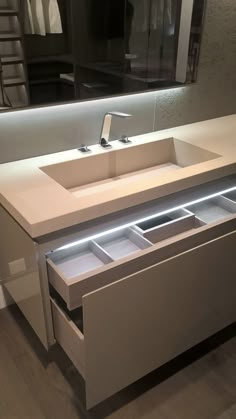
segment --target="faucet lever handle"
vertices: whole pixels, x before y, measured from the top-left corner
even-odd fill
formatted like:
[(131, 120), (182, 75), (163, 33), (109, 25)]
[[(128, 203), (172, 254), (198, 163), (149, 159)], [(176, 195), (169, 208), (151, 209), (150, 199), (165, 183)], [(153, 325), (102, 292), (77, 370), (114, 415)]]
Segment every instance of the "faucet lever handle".
[(129, 136), (126, 135), (122, 135), (121, 139), (118, 140), (124, 144), (128, 144), (133, 142), (127, 137)]
[(82, 144), (81, 147), (78, 148), (79, 151), (83, 153), (91, 152), (91, 148), (90, 150), (87, 145)]

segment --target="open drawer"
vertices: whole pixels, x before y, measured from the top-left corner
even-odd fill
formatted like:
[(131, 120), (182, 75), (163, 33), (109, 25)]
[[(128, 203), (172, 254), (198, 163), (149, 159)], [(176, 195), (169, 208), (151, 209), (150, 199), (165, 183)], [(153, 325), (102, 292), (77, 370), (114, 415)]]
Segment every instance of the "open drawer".
[[(55, 337), (85, 379), (86, 389), (87, 408), (90, 408), (172, 359), (181, 353), (235, 321), (236, 315), (235, 295), (236, 291), (236, 263), (235, 265), (236, 232), (234, 231), (165, 260), (151, 265), (145, 269), (138, 270), (134, 273), (97, 290), (82, 296), (82, 310), (69, 312), (59, 300), (52, 300), (52, 309)], [(207, 260), (207, 266), (203, 262)]]
[[(153, 238), (152, 242), (139, 233), (140, 227), (123, 228), (115, 232), (107, 233), (92, 240), (59, 249), (48, 254), (47, 259), (49, 281), (51, 285), (64, 300), (69, 310), (74, 310), (82, 305), (82, 297), (86, 294), (145, 268), (173, 256), (177, 253), (211, 240), (232, 230), (236, 220), (235, 216), (230, 220), (226, 217), (233, 214), (227, 210), (229, 204), (231, 210), (236, 204), (220, 196), (217, 202), (224, 206), (221, 215), (221, 219), (207, 226), (204, 219), (197, 218), (199, 207), (190, 208), (194, 215), (188, 210), (176, 211), (170, 215), (171, 221), (150, 229), (148, 238)], [(163, 217), (156, 217), (151, 221), (158, 224), (157, 220)]]

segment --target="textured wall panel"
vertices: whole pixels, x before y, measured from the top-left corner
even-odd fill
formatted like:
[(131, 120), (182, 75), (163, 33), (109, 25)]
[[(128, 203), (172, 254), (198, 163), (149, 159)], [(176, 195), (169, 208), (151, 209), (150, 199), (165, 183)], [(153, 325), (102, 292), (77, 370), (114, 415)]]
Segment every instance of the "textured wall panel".
[(169, 90), (164, 96), (161, 92), (157, 92), (156, 99), (156, 108), (155, 129), (158, 130), (226, 115), (236, 113), (236, 5), (236, 0), (207, 0), (204, 29), (201, 51), (200, 64), (197, 83), (182, 90), (182, 94), (176, 96), (175, 91)]

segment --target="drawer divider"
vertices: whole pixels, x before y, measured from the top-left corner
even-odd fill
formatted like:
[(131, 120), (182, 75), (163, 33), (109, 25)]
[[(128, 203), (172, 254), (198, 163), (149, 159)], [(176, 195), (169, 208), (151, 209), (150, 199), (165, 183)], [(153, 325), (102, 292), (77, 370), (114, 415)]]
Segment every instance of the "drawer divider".
[(218, 202), (222, 205), (222, 207), (230, 212), (235, 213), (236, 213), (236, 202), (235, 202), (229, 198), (222, 195), (221, 194), (218, 198)]
[(114, 260), (108, 253), (105, 249), (104, 249), (95, 241), (91, 241), (90, 243), (90, 247), (91, 249), (98, 258), (102, 260), (104, 264), (107, 264), (113, 262)]
[(154, 245), (153, 244), (150, 240), (149, 240), (143, 236), (138, 232), (137, 233), (136, 229), (130, 228), (127, 231), (127, 236), (131, 238), (137, 245), (142, 250), (146, 249)]

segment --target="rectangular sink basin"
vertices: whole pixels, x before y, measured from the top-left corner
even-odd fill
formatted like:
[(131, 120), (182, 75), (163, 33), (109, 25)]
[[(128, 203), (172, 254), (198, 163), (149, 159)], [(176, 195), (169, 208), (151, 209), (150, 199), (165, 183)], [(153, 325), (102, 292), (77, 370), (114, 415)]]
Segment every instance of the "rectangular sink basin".
[(111, 149), (107, 152), (99, 154), (91, 154), (76, 160), (61, 163), (43, 167), (40, 167), (42, 171), (62, 186), (73, 193), (87, 190), (92, 191), (92, 188), (102, 188), (110, 182), (114, 183), (119, 180), (124, 179), (130, 182), (137, 181), (142, 177), (148, 178), (148, 176), (159, 176), (166, 173), (212, 160), (221, 157), (221, 156), (204, 149), (174, 138), (169, 138), (144, 144), (127, 146), (119, 150)]

